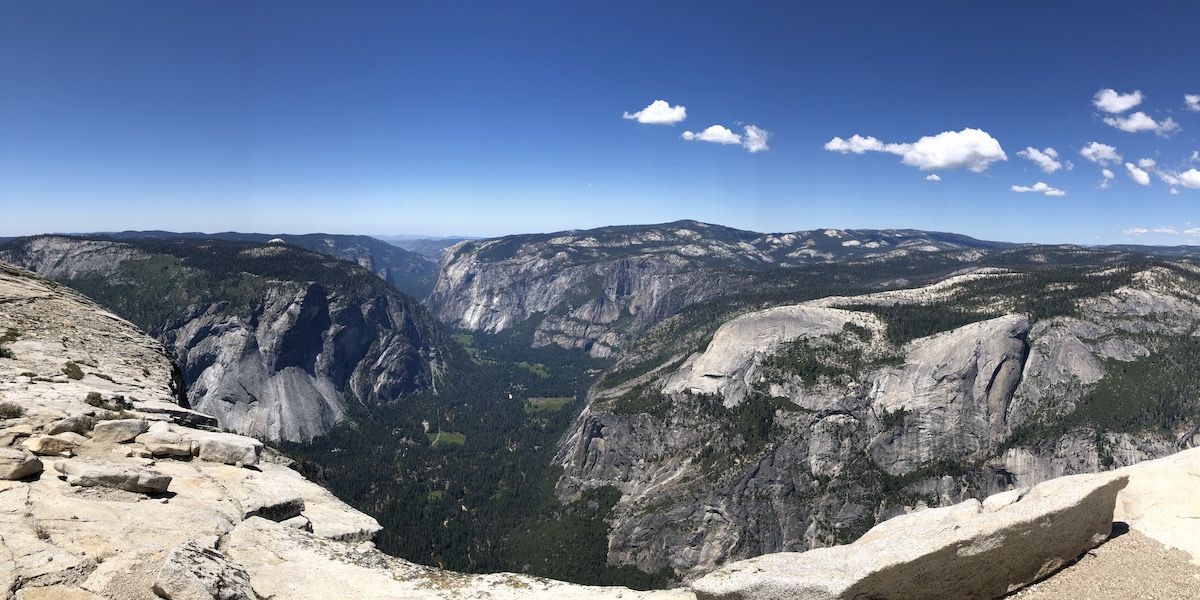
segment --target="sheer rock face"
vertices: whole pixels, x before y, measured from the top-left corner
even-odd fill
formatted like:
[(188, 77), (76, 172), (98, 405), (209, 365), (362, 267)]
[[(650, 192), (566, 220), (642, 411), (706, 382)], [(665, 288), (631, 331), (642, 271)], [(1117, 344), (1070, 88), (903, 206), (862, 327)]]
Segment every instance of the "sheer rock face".
[(492, 333), (528, 326), (533, 332), (533, 346), (557, 345), (567, 348), (582, 348), (597, 357), (613, 356), (638, 333), (687, 306), (739, 290), (738, 270), (806, 265), (837, 259), (879, 257), (967, 248), (993, 248), (999, 245), (963, 237), (907, 230), (825, 230), (775, 234), (762, 234), (691, 221), (656, 225), (620, 227), (465, 241), (447, 249), (429, 303), (441, 321), (462, 328)]
[(197, 409), (215, 416), (222, 425), (247, 435), (268, 439), (306, 440), (326, 432), (345, 414), (344, 389), (368, 404), (382, 403), (426, 388), (432, 383), (438, 351), (432, 337), (413, 317), (417, 306), (389, 297), (363, 299), (344, 296), (315, 283), (280, 282), (267, 290), (249, 318), (232, 313), (219, 303), (196, 309), (186, 318), (169, 325), (159, 336), (178, 357), (189, 386), (189, 397)]
[[(0, 331), (16, 330), (16, 340), (4, 343), (14, 357), (0, 359), (0, 399), (23, 409), (21, 416), (0, 420), (0, 472), (10, 478), (0, 478), (0, 588), (15, 598), (220, 598), (226, 600), (270, 597), (279, 600), (361, 598), (692, 598), (691, 592), (640, 593), (618, 588), (589, 588), (509, 574), (466, 576), (414, 564), (379, 553), (369, 541), (381, 529), (377, 522), (285, 466), (257, 458), (266, 451), (258, 440), (195, 426), (212, 420), (192, 410), (175, 406), (171, 362), (165, 349), (140, 331), (65, 287), (0, 263)], [(71, 458), (57, 458), (46, 466), (20, 448), (22, 441), (49, 434), (77, 437)], [(114, 415), (100, 404), (116, 402), (119, 395), (128, 421), (105, 429), (138, 435), (93, 435), (95, 423)], [(67, 362), (78, 365), (84, 376), (71, 378), (62, 369)]]
[[(171, 293), (183, 294), (160, 301), (177, 304), (182, 316), (169, 322), (144, 324), (178, 358), (191, 406), (216, 418), (222, 427), (261, 439), (303, 441), (327, 432), (345, 414), (347, 392), (369, 406), (430, 388), (444, 366), (446, 345), (436, 324), (414, 300), (404, 297), (381, 282), (374, 286), (330, 285), (304, 281), (270, 279), (250, 288), (255, 296), (236, 308), (229, 302), (210, 302), (188, 297), (185, 284)], [(132, 244), (58, 237), (32, 238), (0, 255), (0, 259), (14, 260), (45, 275), (68, 283), (95, 276), (109, 277), (110, 285), (149, 285), (118, 270), (123, 262), (155, 256)], [(314, 264), (325, 259), (293, 248), (271, 246), (246, 250), (258, 254), (293, 253)], [(209, 276), (186, 265), (178, 268), (177, 278)]]
[[(1095, 472), (1161, 457), (1200, 441), (1194, 430), (1165, 436), (1154, 432), (1102, 432), (1085, 429), (1021, 444), (1008, 442), (1016, 430), (1041, 416), (1071, 413), (1114, 362), (1142, 359), (1154, 351), (1154, 340), (1191, 334), (1200, 323), (1200, 300), (1161, 269), (1152, 269), (1136, 276), (1133, 285), (1082, 301), (1074, 316), (1035, 320), (1016, 314), (987, 319), (906, 343), (882, 364), (868, 364), (852, 376), (809, 384), (771, 372), (763, 365), (792, 339), (839, 340), (832, 348), (850, 347), (849, 336), (829, 337), (849, 322), (872, 333), (869, 341), (852, 343), (867, 355), (882, 343), (884, 327), (872, 314), (842, 310), (838, 306), (942, 301), (953, 296), (957, 287), (993, 274), (971, 275), (923, 288), (817, 301), (749, 313), (721, 325), (704, 351), (666, 360), (663, 368), (611, 389), (595, 388), (583, 413), (561, 442), (556, 462), (565, 468), (556, 488), (561, 500), (571, 501), (586, 489), (610, 485), (622, 491), (609, 531), (609, 561), (650, 571), (668, 568), (690, 579), (730, 560), (783, 551), (801, 551), (850, 541), (877, 523), (918, 505), (948, 505), (1066, 475)], [(770, 431), (767, 439), (753, 444), (739, 411), (760, 410), (769, 401)], [(619, 400), (640, 387), (655, 395), (652, 408), (621, 409)]]

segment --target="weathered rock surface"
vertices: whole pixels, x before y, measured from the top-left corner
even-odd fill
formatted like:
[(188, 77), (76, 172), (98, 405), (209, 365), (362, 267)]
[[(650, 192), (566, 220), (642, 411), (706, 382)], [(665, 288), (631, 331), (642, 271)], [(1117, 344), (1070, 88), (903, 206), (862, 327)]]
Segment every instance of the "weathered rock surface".
[(57, 456), (68, 455), (79, 445), (76, 441), (57, 437), (62, 434), (52, 435), (39, 435), (30, 437), (22, 441), (21, 446), (35, 454), (42, 456)]
[(83, 435), (89, 433), (90, 429), (96, 425), (94, 419), (84, 415), (70, 417), (56, 421), (49, 426), (46, 430), (47, 434), (52, 435), (69, 432)]
[(131, 441), (141, 434), (147, 431), (149, 426), (144, 419), (116, 419), (97, 422), (93, 430), (92, 439), (96, 442), (119, 443)]
[(30, 453), (10, 448), (0, 448), (0, 480), (18, 480), (38, 474), (43, 470), (43, 464), (39, 459)]
[(720, 395), (726, 405), (735, 405), (745, 399), (758, 373), (754, 368), (756, 360), (773, 353), (784, 343), (803, 337), (813, 337), (838, 333), (848, 323), (877, 327), (876, 320), (862, 313), (826, 307), (801, 305), (797, 306), (783, 306), (755, 312), (734, 319), (720, 326), (705, 350), (690, 359), (665, 381), (662, 389), (668, 393), (680, 393), (686, 391), (697, 394)]
[(220, 552), (193, 540), (174, 549), (168, 554), (159, 570), (152, 589), (155, 594), (168, 600), (256, 600), (248, 574), (239, 566), (228, 559)]
[(171, 481), (171, 477), (155, 470), (111, 462), (98, 462), (80, 460), (58, 461), (54, 466), (57, 471), (65, 476), (66, 481), (71, 485), (86, 487), (105, 487), (140, 493), (162, 493), (166, 491)]
[(699, 599), (783, 599), (924, 598), (949, 597), (984, 600), (999, 597), (1047, 576), (1105, 540), (1110, 534), (1117, 493), (1128, 483), (1126, 477), (1109, 475), (1083, 475), (1052, 480), (1037, 486), (1017, 501), (986, 512), (976, 499), (955, 506), (920, 511), (885, 521), (852, 544), (814, 550), (801, 554), (771, 554), (727, 565), (693, 583)]
[(167, 431), (149, 431), (136, 437), (135, 441), (143, 446), (154, 456), (165, 456), (190, 457), (197, 453), (199, 449), (197, 444), (180, 434)]

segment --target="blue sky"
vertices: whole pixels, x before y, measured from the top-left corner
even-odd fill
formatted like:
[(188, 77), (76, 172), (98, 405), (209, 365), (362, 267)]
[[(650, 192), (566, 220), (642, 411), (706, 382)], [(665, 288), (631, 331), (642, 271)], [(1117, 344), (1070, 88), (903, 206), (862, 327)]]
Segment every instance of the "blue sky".
[[(1200, 190), (1187, 187), (1200, 172), (1200, 112), (1189, 110), (1184, 95), (1200, 93), (1199, 4), (1192, 2), (828, 2), (822, 3), (648, 2), (69, 2), (0, 0), (0, 235), (124, 229), (491, 235), (691, 218), (762, 231), (839, 227), (916, 227), (1012, 241), (1099, 243), (1200, 243)], [(651, 125), (626, 118), (659, 99), (686, 110), (685, 121)], [(1061, 167), (1050, 174), (1018, 152), (1054, 148)], [(1122, 158), (1101, 166), (1080, 154), (1093, 142), (1113, 147)], [(713, 124), (730, 144), (693, 140)], [(746, 144), (747, 125), (767, 133), (765, 147)]]

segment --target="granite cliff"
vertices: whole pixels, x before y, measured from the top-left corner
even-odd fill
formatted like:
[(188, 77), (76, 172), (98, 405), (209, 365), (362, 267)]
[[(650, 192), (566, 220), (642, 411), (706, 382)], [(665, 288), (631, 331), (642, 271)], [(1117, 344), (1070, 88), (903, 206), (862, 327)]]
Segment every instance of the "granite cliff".
[(609, 532), (609, 561), (653, 571), (667, 567), (690, 578), (727, 561), (780, 551), (800, 551), (851, 542), (881, 521), (917, 506), (943, 506), (1035, 484), (1060, 475), (1101, 471), (1164, 456), (1200, 442), (1193, 367), (1200, 314), (1200, 271), (1188, 262), (1155, 265), (1090, 267), (1077, 270), (981, 269), (928, 286), (745, 311), (725, 321), (697, 351), (687, 344), (650, 367), (626, 370), (628, 377), (607, 379), (593, 390), (588, 404), (561, 445), (557, 460), (565, 469), (557, 490), (564, 502), (598, 486), (614, 486), (622, 492)]
[(981, 250), (1008, 246), (956, 235), (906, 230), (820, 230), (766, 235), (688, 220), (658, 225), (613, 227), (459, 242), (444, 252), (436, 284), (428, 302), (441, 321), (462, 329), (492, 333), (526, 329), (534, 346), (557, 345), (567, 348), (582, 348), (594, 356), (611, 357), (643, 331), (687, 306), (742, 290), (765, 271), (845, 260), (898, 258), (916, 254), (962, 250), (961, 260), (969, 260)]
[(348, 401), (372, 406), (435, 387), (454, 349), (438, 325), (418, 303), (358, 266), (291, 246), (202, 239), (144, 240), (124, 242), (48, 236), (17, 240), (0, 249), (0, 258), (71, 286), (146, 329), (172, 351), (189, 386), (190, 404), (217, 417), (221, 426), (262, 439), (306, 440), (325, 432), (344, 415)]

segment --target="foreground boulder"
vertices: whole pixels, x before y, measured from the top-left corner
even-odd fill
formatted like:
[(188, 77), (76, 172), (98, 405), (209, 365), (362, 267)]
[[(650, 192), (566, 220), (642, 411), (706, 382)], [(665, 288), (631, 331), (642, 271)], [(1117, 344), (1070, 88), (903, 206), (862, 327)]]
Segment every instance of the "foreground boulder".
[(135, 441), (141, 444), (155, 457), (163, 456), (190, 457), (198, 450), (197, 444), (185, 439), (182, 435), (166, 431), (156, 431), (152, 429), (136, 437)]
[(78, 434), (85, 434), (89, 432), (95, 424), (95, 419), (87, 415), (76, 415), (53, 422), (47, 429), (46, 433), (52, 435), (67, 432), (72, 432)]
[(161, 493), (166, 491), (172, 479), (171, 477), (155, 470), (122, 463), (75, 460), (63, 460), (55, 463), (55, 469), (64, 475), (70, 485), (85, 487), (104, 487), (124, 490), (139, 493)]
[(42, 462), (30, 453), (10, 448), (0, 448), (0, 480), (19, 480), (42, 472), (43, 468)]
[(220, 552), (194, 540), (173, 549), (160, 567), (152, 589), (157, 596), (169, 600), (256, 600), (246, 571), (232, 562)]
[(116, 419), (97, 422), (93, 431), (92, 439), (97, 442), (121, 443), (130, 441), (148, 430), (148, 423), (143, 419)]
[(34, 436), (23, 440), (21, 446), (35, 454), (42, 456), (60, 456), (69, 455), (79, 444), (77, 440), (67, 438), (63, 437), (64, 433), (51, 436)]
[(954, 506), (909, 513), (878, 525), (853, 544), (796, 553), (776, 553), (732, 563), (696, 581), (693, 586), (698, 598), (740, 600), (887, 598), (942, 598), (987, 599), (999, 597), (1045, 577), (1105, 540), (1110, 535), (1117, 494), (1128, 484), (1127, 476), (1110, 473), (1059, 478), (1040, 484), (1021, 497), (1011, 492), (995, 501), (970, 500)]
[(249, 466), (257, 465), (263, 448), (262, 442), (240, 435), (226, 433), (191, 431), (191, 437), (197, 445), (197, 455), (201, 460), (232, 465)]

